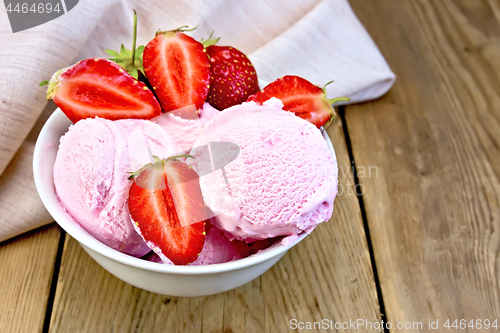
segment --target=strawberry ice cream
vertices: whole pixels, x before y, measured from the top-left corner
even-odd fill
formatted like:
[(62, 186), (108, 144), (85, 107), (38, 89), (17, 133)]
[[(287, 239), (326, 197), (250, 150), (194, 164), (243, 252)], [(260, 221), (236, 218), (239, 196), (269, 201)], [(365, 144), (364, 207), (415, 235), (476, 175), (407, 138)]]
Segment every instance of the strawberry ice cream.
[(200, 253), (198, 259), (191, 265), (201, 265), (222, 263), (231, 261), (236, 260), (242, 258), (235, 244), (229, 241), (229, 239), (224, 235), (222, 231), (214, 227), (211, 227), (207, 234), (205, 242), (203, 249)]
[(180, 150), (171, 136), (158, 125), (147, 120), (120, 120), (114, 121), (98, 118), (81, 120), (71, 127), (68, 132), (62, 137), (54, 166), (54, 184), (61, 206), (88, 232), (102, 242), (115, 249), (134, 256), (141, 256), (151, 251), (134, 229), (128, 212), (127, 201), (132, 180), (128, 180), (128, 172), (133, 171), (150, 162), (150, 152), (161, 157), (165, 157), (175, 154)]
[[(165, 114), (153, 121), (127, 119), (112, 121), (99, 118), (81, 120), (71, 127), (61, 139), (54, 167), (54, 184), (61, 206), (88, 232), (102, 242), (119, 251), (138, 257), (145, 255), (150, 249), (133, 227), (127, 204), (132, 180), (128, 179), (128, 172), (134, 171), (151, 162), (152, 154), (164, 158), (190, 149), (195, 158), (186, 160), (198, 173), (203, 199), (215, 217), (211, 219), (214, 226), (208, 228), (204, 248), (193, 265), (215, 264), (234, 260), (242, 257), (238, 247), (242, 240), (249, 243), (279, 236), (294, 236), (302, 232), (311, 232), (314, 227), (330, 218), (333, 210), (333, 201), (337, 192), (337, 166), (335, 157), (329, 150), (319, 130), (313, 125), (289, 112), (283, 110), (280, 100), (272, 99), (262, 106), (249, 102), (219, 112), (205, 103), (198, 119), (186, 120), (174, 114)], [(217, 143), (225, 143), (240, 148), (236, 151), (216, 151)], [(225, 161), (221, 169), (220, 160)], [(209, 154), (205, 147), (211, 147)]]
[(192, 106), (177, 110), (165, 113), (155, 119), (156, 123), (158, 124), (173, 137), (175, 141), (184, 152), (189, 152), (193, 146), (194, 142), (195, 142), (202, 127), (211, 119), (221, 112), (214, 108), (207, 103), (204, 103), (203, 108), (197, 110)]
[[(310, 232), (319, 224), (328, 220), (333, 213), (333, 202), (337, 192), (337, 164), (335, 156), (330, 151), (319, 129), (309, 122), (283, 110), (281, 101), (274, 98), (260, 106), (252, 102), (232, 107), (221, 112), (204, 126), (193, 147), (197, 147), (216, 142), (229, 142), (237, 144), (240, 148), (239, 155), (222, 168), (209, 173), (202, 169), (209, 165), (214, 166), (214, 154), (202, 154), (194, 148), (191, 153), (197, 159), (190, 159), (186, 162), (204, 176), (199, 178), (204, 201), (213, 212), (216, 218), (215, 225), (224, 231), (229, 238), (250, 241), (280, 236), (295, 235), (304, 232)], [(235, 152), (226, 152), (231, 156)], [(218, 160), (225, 159), (217, 155)]]
[[(127, 203), (130, 187), (133, 181), (128, 179), (129, 172), (137, 170), (151, 162), (151, 156), (155, 155), (164, 158), (190, 150), (202, 126), (220, 112), (206, 103), (200, 111), (194, 110), (195, 119), (184, 119), (172, 113), (164, 114), (152, 121), (128, 119), (112, 121), (100, 118), (90, 118), (81, 120), (71, 127), (61, 139), (54, 167), (54, 184), (61, 206), (88, 232), (102, 242), (115, 249), (134, 256), (142, 256), (151, 250), (135, 230), (130, 217)], [(206, 248), (198, 261), (205, 264), (233, 258), (226, 258), (226, 249), (223, 245), (225, 238), (218, 238), (219, 232), (213, 231), (207, 238)]]

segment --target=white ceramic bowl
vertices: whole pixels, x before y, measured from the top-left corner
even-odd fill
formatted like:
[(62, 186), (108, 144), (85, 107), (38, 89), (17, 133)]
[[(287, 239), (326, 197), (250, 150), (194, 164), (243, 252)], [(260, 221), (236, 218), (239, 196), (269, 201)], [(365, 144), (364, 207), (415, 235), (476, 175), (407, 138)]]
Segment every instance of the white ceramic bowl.
[[(35, 146), (33, 167), (35, 184), (40, 197), (47, 210), (59, 225), (69, 234), (78, 241), (87, 253), (106, 270), (123, 281), (135, 286), (152, 292), (174, 296), (197, 296), (214, 294), (233, 289), (249, 282), (262, 274), (283, 257), (287, 250), (305, 238), (306, 234), (300, 235), (296, 241), (288, 246), (278, 245), (246, 258), (227, 263), (199, 266), (183, 266), (165, 265), (140, 259), (124, 254), (105, 245), (96, 239), (79, 226), (70, 215), (63, 211), (59, 204), (56, 194), (53, 181), (53, 167), (59, 143), (60, 137), (67, 132), (71, 122), (59, 108), (50, 117), (42, 129)], [(322, 131), (328, 146), (334, 152), (331, 142), (325, 131)]]

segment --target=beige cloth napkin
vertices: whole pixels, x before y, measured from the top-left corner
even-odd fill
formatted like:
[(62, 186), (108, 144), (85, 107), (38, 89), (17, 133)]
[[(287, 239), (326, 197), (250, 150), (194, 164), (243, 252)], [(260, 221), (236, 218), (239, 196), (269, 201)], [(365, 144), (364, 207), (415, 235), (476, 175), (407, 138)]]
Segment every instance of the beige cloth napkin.
[(219, 45), (232, 45), (247, 54), (255, 66), (260, 79), (270, 82), (286, 74), (299, 75), (319, 85), (335, 80), (327, 89), (329, 97), (349, 96), (355, 102), (374, 99), (384, 94), (394, 83), (395, 77), (374, 43), (354, 14), (346, 0), (254, 0), (240, 1), (218, 0), (192, 0), (188, 1), (166, 0), (129, 1), (109, 0), (80, 0), (77, 6), (63, 16), (40, 26), (12, 34), (5, 8), (0, 6), (0, 241), (53, 221), (42, 205), (35, 188), (32, 173), (32, 155), (37, 135), (44, 122), (56, 106), (45, 100), (46, 89), (37, 85), (43, 80), (48, 80), (54, 72), (79, 60), (91, 57), (107, 57), (104, 50), (109, 48), (117, 50), (122, 42), (130, 49), (132, 34), (132, 8), (136, 9), (139, 19), (138, 45), (147, 43), (158, 29), (169, 30), (185, 25), (200, 26), (190, 35), (197, 39), (206, 38), (213, 29), (216, 36), (222, 36)]

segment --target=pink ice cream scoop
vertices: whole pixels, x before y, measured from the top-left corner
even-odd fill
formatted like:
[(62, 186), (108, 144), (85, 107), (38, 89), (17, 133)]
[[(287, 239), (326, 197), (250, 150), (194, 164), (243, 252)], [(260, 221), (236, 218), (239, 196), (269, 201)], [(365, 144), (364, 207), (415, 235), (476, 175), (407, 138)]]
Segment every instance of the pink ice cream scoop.
[[(206, 145), (214, 147), (214, 142), (230, 142), (238, 145), (240, 149), (238, 156), (234, 159), (234, 151), (228, 151), (228, 163), (222, 168), (213, 167), (217, 161), (224, 160), (223, 152), (217, 151), (218, 157), (213, 150), (210, 155), (194, 149), (190, 152), (196, 159), (186, 160), (196, 171), (201, 170), (204, 176), (200, 177), (200, 185), (205, 203), (214, 213), (216, 217), (215, 225), (224, 231), (230, 239), (250, 241), (285, 235), (294, 235), (304, 232), (310, 232), (319, 224), (329, 219), (333, 211), (333, 202), (337, 192), (337, 176), (338, 172), (336, 158), (329, 149), (320, 131), (315, 126), (291, 113), (282, 110), (282, 102), (274, 98), (260, 106), (252, 102), (232, 107), (223, 111), (206, 124), (195, 142), (194, 147)], [(212, 172), (202, 171), (207, 165), (212, 166)]]
[[(189, 152), (193, 146), (202, 127), (211, 119), (221, 112), (214, 108), (207, 103), (204, 103), (203, 108), (196, 110), (193, 106), (184, 108), (185, 110), (178, 112), (180, 109), (165, 113), (155, 119), (156, 123), (162, 126), (164, 130), (168, 132), (172, 136), (183, 152)], [(180, 112), (184, 117), (179, 116)]]
[(130, 187), (132, 183), (127, 172), (133, 171), (150, 162), (150, 153), (162, 157), (170, 156), (180, 151), (170, 135), (157, 124), (144, 120), (124, 120), (112, 121), (99, 118), (81, 120), (73, 125), (61, 139), (54, 166), (54, 185), (61, 205), (86, 231), (105, 244), (119, 251), (135, 256), (141, 256), (151, 251), (134, 229), (129, 215), (127, 202)]
[(231, 261), (236, 260), (242, 258), (242, 257), (239, 253), (235, 243), (230, 241), (224, 234), (224, 233), (215, 227), (212, 226), (209, 230), (206, 236), (205, 243), (203, 249), (200, 253), (198, 259), (190, 265), (202, 265), (222, 263)]

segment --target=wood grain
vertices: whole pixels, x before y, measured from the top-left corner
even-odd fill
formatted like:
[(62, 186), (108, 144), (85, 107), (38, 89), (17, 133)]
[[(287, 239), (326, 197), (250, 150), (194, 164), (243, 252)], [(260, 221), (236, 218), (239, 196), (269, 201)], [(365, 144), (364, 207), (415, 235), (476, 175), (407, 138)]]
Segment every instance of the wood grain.
[[(376, 42), (397, 76), (395, 87), (379, 101), (347, 107), (346, 116), (355, 161), (358, 167), (377, 166), (379, 177), (359, 177), (365, 192), (363, 196), (388, 320), (392, 322), (424, 322), (423, 331), (428, 331), (428, 320), (439, 320), (441, 332), (446, 320), (464, 319), (469, 323), (471, 319), (500, 319), (499, 257), (500, 239), (500, 5), (498, 1), (449, 0), (429, 1), (356, 0), (350, 1), (356, 13)], [(480, 330), (468, 328), (459, 332), (475, 332)]]
[(341, 167), (340, 182), (345, 192), (336, 199), (333, 219), (320, 226), (302, 242), (288, 252), (281, 261), (261, 277), (237, 289), (213, 296), (189, 298), (171, 297), (151, 293), (133, 287), (119, 280), (100, 267), (86, 254), (75, 240), (68, 236), (65, 245), (50, 326), (50, 332), (155, 332), (163, 330), (174, 332), (282, 332), (290, 330), (290, 320), (294, 318), (302, 322), (326, 319), (342, 322), (362, 318), (373, 321), (380, 320), (381, 316), (378, 307), (378, 301), (358, 201), (354, 194), (352, 174), (341, 123), (338, 119), (328, 130), (334, 144)]
[(52, 224), (0, 244), (0, 262), (2, 267), (0, 271), (0, 300), (0, 325), (2, 332), (41, 332), (43, 328), (56, 256), (60, 237), (60, 229)]

